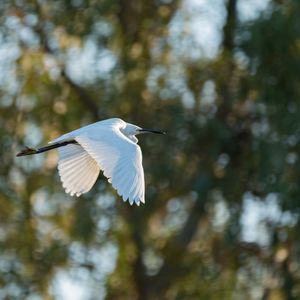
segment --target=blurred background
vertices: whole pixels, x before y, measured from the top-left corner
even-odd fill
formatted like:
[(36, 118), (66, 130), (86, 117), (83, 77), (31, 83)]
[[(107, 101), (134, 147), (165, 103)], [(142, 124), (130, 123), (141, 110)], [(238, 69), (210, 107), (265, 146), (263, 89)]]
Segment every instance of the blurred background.
[[(0, 5), (0, 231), (0, 299), (64, 300), (121, 299), (129, 300), (176, 299), (263, 299), (267, 300), (300, 299), (300, 219), (300, 163), (299, 159), (300, 141), (300, 0), (152, 0), (127, 1), (115, 0), (1, 0)], [(52, 151), (37, 156), (16, 158), (15, 154), (25, 145), (32, 147), (40, 146), (64, 133), (93, 122), (115, 116), (138, 125), (168, 131), (166, 136), (140, 136), (140, 144), (143, 150), (146, 187), (146, 204), (138, 208), (123, 203), (102, 175), (89, 193), (79, 198), (66, 196), (56, 171), (57, 153)]]

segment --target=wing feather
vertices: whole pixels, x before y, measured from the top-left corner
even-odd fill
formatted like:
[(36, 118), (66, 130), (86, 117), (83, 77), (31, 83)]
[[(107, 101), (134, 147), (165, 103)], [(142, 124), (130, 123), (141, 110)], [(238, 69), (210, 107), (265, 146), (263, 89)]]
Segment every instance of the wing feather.
[(117, 126), (111, 126), (113, 127), (102, 129), (100, 127), (96, 133), (85, 132), (74, 138), (93, 159), (97, 162), (103, 173), (108, 180), (117, 191), (124, 201), (129, 200), (130, 204), (136, 203), (138, 206), (140, 202), (144, 203), (144, 174), (142, 164), (142, 155), (140, 147), (131, 141), (122, 134)]
[(71, 144), (59, 148), (59, 156), (58, 169), (61, 180), (64, 187), (67, 193), (78, 196), (89, 191), (94, 184), (100, 172), (100, 168), (96, 161), (79, 145)]

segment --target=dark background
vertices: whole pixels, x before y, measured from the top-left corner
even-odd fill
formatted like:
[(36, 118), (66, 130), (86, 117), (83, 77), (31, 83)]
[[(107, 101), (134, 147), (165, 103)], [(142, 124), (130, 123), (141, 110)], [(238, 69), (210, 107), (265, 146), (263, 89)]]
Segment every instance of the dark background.
[[(299, 232), (300, 189), (299, 184), (300, 90), (300, 1), (290, 0), (250, 1), (234, 0), (222, 1), (146, 0), (132, 1), (110, 0), (36, 1), (0, 1), (0, 285), (0, 299), (167, 299), (300, 299)], [(15, 158), (15, 154), (25, 145), (37, 147), (64, 133), (93, 122), (115, 116), (143, 127), (162, 129), (169, 133), (165, 136), (142, 136), (139, 141), (143, 151), (146, 186), (146, 204), (138, 208), (123, 203), (102, 175), (89, 193), (79, 198), (73, 198), (65, 194), (56, 171), (57, 155), (56, 151), (32, 157)]]

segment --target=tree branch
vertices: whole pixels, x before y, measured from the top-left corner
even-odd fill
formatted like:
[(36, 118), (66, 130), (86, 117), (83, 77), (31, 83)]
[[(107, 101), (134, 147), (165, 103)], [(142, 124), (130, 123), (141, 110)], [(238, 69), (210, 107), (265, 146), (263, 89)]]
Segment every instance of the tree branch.
[(205, 205), (207, 201), (208, 192), (212, 188), (212, 184), (208, 177), (200, 177), (198, 184), (198, 198), (191, 210), (190, 214), (184, 225), (179, 233), (171, 239), (165, 248), (165, 260), (164, 264), (157, 275), (152, 279), (153, 281), (151, 284), (152, 288), (151, 292), (154, 294), (154, 298), (162, 299), (162, 294), (170, 285), (174, 280), (181, 275), (184, 270), (177, 267), (180, 265), (183, 258), (186, 253), (186, 250), (189, 244), (193, 239), (197, 231), (198, 226), (202, 218), (205, 213)]
[(61, 75), (69, 86), (72, 88), (79, 97), (78, 98), (82, 103), (89, 111), (92, 115), (95, 120), (100, 120), (98, 119), (104, 118), (104, 113), (101, 117), (98, 108), (96, 104), (86, 91), (72, 80), (66, 73), (64, 69), (61, 70)]
[(228, 0), (227, 5), (227, 17), (226, 22), (223, 28), (223, 50), (231, 52), (234, 46), (234, 37), (236, 25), (236, 16), (237, 0)]
[[(85, 106), (92, 115), (94, 120), (96, 121), (100, 119), (105, 117), (105, 114), (99, 113), (99, 108), (95, 102), (85, 90), (71, 79), (66, 72), (65, 68), (62, 65), (61, 70), (61, 76), (65, 81), (72, 89), (78, 96), (78, 100)], [(56, 53), (57, 51), (53, 50), (50, 45), (48, 39), (47, 35), (44, 31), (41, 23), (37, 23), (37, 25), (32, 28), (40, 37), (40, 44), (43, 49), (45, 53), (49, 54), (57, 60)], [(39, 2), (36, 2), (36, 9), (39, 15), (43, 15), (43, 11), (40, 6)], [(63, 64), (58, 64), (61, 65)]]
[(137, 213), (136, 208), (135, 208), (132, 215), (133, 217), (133, 225), (132, 236), (136, 249), (136, 259), (134, 263), (133, 262), (134, 280), (138, 293), (138, 300), (146, 300), (147, 298), (147, 291), (146, 272), (145, 267), (143, 261), (142, 255), (144, 252), (144, 244), (142, 231), (143, 226), (140, 221), (140, 215), (138, 211)]

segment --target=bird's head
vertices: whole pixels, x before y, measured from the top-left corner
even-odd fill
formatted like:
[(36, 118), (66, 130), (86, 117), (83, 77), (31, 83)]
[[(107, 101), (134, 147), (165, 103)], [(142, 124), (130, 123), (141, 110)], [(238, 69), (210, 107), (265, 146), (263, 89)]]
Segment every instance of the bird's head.
[(126, 125), (122, 130), (123, 134), (135, 142), (137, 142), (137, 137), (136, 139), (135, 135), (145, 133), (163, 134), (165, 134), (165, 132), (157, 130), (151, 129), (142, 128), (133, 124), (129, 123), (126, 123)]

